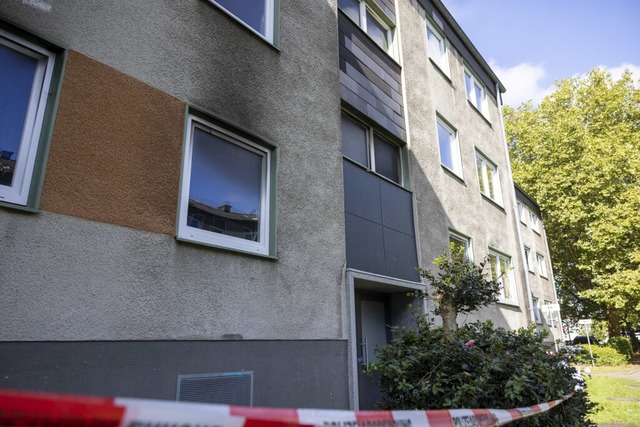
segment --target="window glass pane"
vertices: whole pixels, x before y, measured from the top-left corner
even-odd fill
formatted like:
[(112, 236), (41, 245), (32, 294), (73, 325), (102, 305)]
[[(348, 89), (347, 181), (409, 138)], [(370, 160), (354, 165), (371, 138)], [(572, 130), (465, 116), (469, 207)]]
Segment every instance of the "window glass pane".
[(468, 241), (465, 240), (452, 235), (450, 235), (449, 240), (450, 244), (450, 248), (452, 255), (455, 259), (462, 260), (466, 258), (469, 258), (468, 253)]
[(469, 74), (465, 72), (464, 74), (466, 90), (468, 99), (472, 100), (472, 80)]
[(440, 150), (441, 163), (450, 169), (455, 171), (454, 165), (455, 165), (452, 151), (453, 135), (442, 124), (438, 123), (438, 139)]
[(480, 190), (481, 188), (481, 192), (485, 193), (485, 187), (483, 171), (483, 162), (481, 158), (477, 157), (476, 156), (477, 170), (478, 175)]
[(367, 30), (367, 34), (380, 46), (386, 51), (388, 51), (388, 40), (387, 38), (388, 30), (381, 25), (368, 11), (366, 14)]
[(399, 171), (399, 148), (375, 135), (374, 139), (375, 161), (375, 171), (398, 184), (400, 182)]
[(38, 61), (6, 46), (0, 44), (0, 185), (11, 186), (13, 178), (29, 104), (33, 82)]
[(475, 94), (475, 104), (478, 109), (482, 110), (483, 103), (482, 101), (482, 97), (483, 93), (482, 89), (478, 84), (474, 82)]
[(213, 0), (218, 4), (239, 19), (259, 33), (266, 37), (266, 27), (267, 25), (266, 20), (270, 14), (267, 10), (267, 0), (244, 0), (240, 1), (234, 0)]
[(360, 26), (360, 6), (358, 0), (339, 0), (338, 4), (340, 9), (344, 12), (354, 21)]
[(366, 167), (369, 166), (368, 158), (367, 139), (367, 132), (365, 128), (353, 120), (344, 115), (342, 117), (342, 149), (344, 155)]
[(439, 36), (435, 33), (427, 26), (428, 49), (429, 55), (436, 60), (439, 65), (443, 54), (441, 40)]
[(193, 148), (187, 225), (193, 227), (252, 241), (259, 241), (259, 224), (260, 220), (264, 156), (195, 127), (193, 137)]
[(488, 196), (493, 199), (495, 199), (494, 186), (494, 171), (490, 164), (486, 164), (487, 182), (488, 186), (487, 191), (488, 189)]
[(497, 260), (496, 256), (492, 255), (489, 255), (489, 261), (491, 269), (491, 276), (494, 281), (499, 277), (499, 274), (497, 266)]

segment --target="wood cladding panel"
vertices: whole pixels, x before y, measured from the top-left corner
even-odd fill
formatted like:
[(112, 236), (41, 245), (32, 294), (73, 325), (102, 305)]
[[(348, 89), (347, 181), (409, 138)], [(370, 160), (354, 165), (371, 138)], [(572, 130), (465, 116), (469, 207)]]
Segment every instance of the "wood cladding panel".
[(72, 50), (68, 58), (46, 172), (41, 204), (43, 210), (159, 233), (174, 234), (181, 166), (185, 111), (185, 103), (114, 69)]
[(354, 23), (341, 12), (339, 12), (339, 45), (341, 96), (344, 101), (389, 132), (402, 140), (406, 140), (406, 136), (401, 79), (401, 67), (383, 51)]
[(374, 3), (383, 10), (386, 15), (394, 22), (396, 22), (395, 5), (395, 1), (393, 0), (373, 0)]

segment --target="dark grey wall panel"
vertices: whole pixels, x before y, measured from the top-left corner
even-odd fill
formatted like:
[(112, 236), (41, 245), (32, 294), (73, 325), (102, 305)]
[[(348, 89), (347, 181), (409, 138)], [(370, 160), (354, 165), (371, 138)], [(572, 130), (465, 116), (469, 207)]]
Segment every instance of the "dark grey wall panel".
[(350, 162), (345, 160), (344, 173), (344, 180), (345, 184), (344, 188), (345, 208), (346, 212), (378, 224), (382, 224), (381, 199), (379, 177), (368, 172), (364, 169), (355, 165)]
[(419, 281), (419, 275), (417, 271), (418, 263), (414, 236), (398, 232), (389, 228), (383, 228), (386, 260), (387, 275), (391, 277), (396, 277), (408, 280)]
[(349, 213), (345, 213), (346, 243), (346, 248), (347, 266), (350, 268), (383, 275), (387, 275), (385, 256), (385, 250), (383, 228), (380, 223), (375, 223)]
[(411, 192), (398, 188), (398, 186), (383, 180), (380, 183), (382, 219), (384, 226), (395, 230), (413, 237), (415, 233), (413, 218), (413, 210), (409, 208), (412, 206), (412, 197)]
[(403, 102), (401, 80), (401, 67), (378, 46), (352, 21), (340, 11), (338, 15), (341, 95), (343, 100), (378, 125), (402, 140), (406, 140), (405, 117)]
[(347, 267), (402, 279), (417, 281), (419, 277), (415, 269), (418, 265), (414, 227), (412, 196), (406, 189), (400, 187), (348, 160), (344, 160), (345, 220)]
[[(404, 127), (398, 125), (390, 118), (386, 116), (374, 107), (344, 85), (340, 85), (340, 94), (343, 102), (355, 108), (367, 117), (377, 123), (382, 127), (401, 140), (406, 140), (406, 133)], [(341, 72), (341, 76), (345, 73)]]
[(248, 371), (254, 371), (254, 405), (272, 407), (306, 407), (347, 409), (349, 405), (347, 374), (347, 342), (342, 340), (293, 341), (162, 341), (138, 342), (0, 342), (0, 388), (107, 396), (116, 396), (176, 400), (177, 376), (183, 374)]

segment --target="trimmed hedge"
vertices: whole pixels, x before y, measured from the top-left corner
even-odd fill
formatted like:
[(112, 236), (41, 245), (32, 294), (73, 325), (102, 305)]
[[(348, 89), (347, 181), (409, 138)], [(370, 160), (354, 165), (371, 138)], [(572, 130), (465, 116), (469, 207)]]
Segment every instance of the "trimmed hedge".
[(619, 336), (610, 338), (608, 346), (615, 349), (619, 353), (624, 356), (627, 362), (631, 360), (634, 354), (631, 342), (628, 338)]
[[(624, 364), (628, 361), (625, 355), (621, 354), (614, 348), (606, 346), (592, 345), (591, 348), (593, 353), (594, 363), (601, 366), (614, 366)], [(588, 346), (584, 346), (583, 350), (578, 357), (579, 362), (586, 364), (590, 364), (591, 362), (589, 350)]]

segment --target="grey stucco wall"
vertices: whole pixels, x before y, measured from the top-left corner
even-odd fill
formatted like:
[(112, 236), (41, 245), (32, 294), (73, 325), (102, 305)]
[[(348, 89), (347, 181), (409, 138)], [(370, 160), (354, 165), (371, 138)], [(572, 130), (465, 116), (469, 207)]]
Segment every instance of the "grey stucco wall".
[(277, 214), (278, 261), (268, 260), (220, 250), (179, 243), (170, 237), (43, 212), (35, 215), (0, 207), (0, 303), (2, 340), (98, 340), (219, 339), (226, 334), (240, 334), (247, 339), (333, 339), (345, 336), (342, 318), (344, 294), (342, 273), (345, 260), (336, 7), (335, 2), (281, 2), (281, 51), (274, 48), (205, 0), (123, 1), (48, 0), (44, 11), (19, 0), (0, 2), (0, 17), (63, 47), (80, 52), (254, 134), (278, 147)]
[(194, 341), (150, 342), (60, 342), (0, 343), (0, 388), (105, 396), (129, 397), (176, 400), (177, 375), (204, 374), (246, 371), (253, 371), (253, 406), (347, 409), (349, 404), (346, 368), (346, 341), (232, 341), (216, 342)]
[[(515, 271), (518, 305), (494, 304), (463, 319), (468, 321), (476, 319), (492, 319), (497, 325), (515, 328), (527, 325), (527, 299), (523, 277), (520, 252), (511, 196), (512, 180), (508, 173), (506, 154), (497, 102), (492, 96), (488, 97), (490, 123), (467, 100), (463, 74), (463, 59), (458, 51), (450, 47), (449, 51), (450, 79), (446, 78), (428, 58), (423, 10), (416, 2), (400, 1), (399, 6), (399, 18), (402, 23), (401, 27), (403, 67), (405, 79), (412, 178), (417, 208), (417, 224), (420, 247), (420, 260), (423, 267), (429, 268), (436, 257), (448, 248), (448, 230), (452, 229), (471, 238), (471, 244), (475, 261), (480, 262), (491, 248), (510, 256)], [(440, 163), (436, 123), (437, 113), (446, 119), (458, 132), (463, 175), (462, 179), (445, 170)], [(476, 169), (476, 148), (498, 166), (503, 204), (498, 205), (481, 196)]]
[[(2, 324), (0, 339), (4, 341), (213, 339), (222, 339), (225, 334), (240, 334), (246, 339), (323, 339), (341, 336), (340, 269), (327, 273), (342, 263), (338, 256), (330, 253), (312, 260), (304, 253), (295, 256), (285, 253), (278, 262), (176, 242), (173, 237), (43, 212), (36, 215), (0, 210), (0, 223), (2, 251), (0, 274), (0, 309)], [(326, 239), (327, 235), (319, 232), (317, 238)]]

